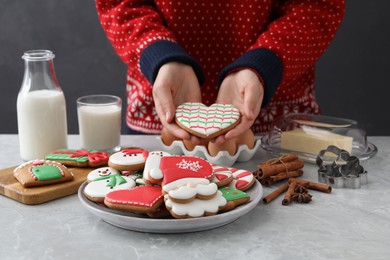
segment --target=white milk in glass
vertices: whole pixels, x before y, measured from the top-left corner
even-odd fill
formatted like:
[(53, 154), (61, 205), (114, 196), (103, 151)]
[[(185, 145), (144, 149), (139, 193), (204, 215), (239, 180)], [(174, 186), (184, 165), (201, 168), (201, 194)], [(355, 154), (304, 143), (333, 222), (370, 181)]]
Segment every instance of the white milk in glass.
[(84, 149), (107, 150), (112, 150), (119, 146), (120, 142), (121, 122), (121, 107), (116, 105), (88, 105), (84, 106), (79, 106), (78, 111), (79, 129), (81, 140), (81, 147)]
[(54, 90), (45, 90), (37, 90), (26, 93), (19, 93), (17, 101), (18, 127), (21, 157), (24, 160), (42, 159), (53, 150), (67, 147), (67, 132), (66, 107), (64, 95), (62, 91)]

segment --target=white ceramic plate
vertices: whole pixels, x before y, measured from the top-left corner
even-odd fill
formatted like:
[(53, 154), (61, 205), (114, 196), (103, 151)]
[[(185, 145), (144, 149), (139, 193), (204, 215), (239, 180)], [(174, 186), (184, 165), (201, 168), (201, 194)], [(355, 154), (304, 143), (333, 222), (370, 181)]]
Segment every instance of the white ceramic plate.
[(87, 184), (86, 182), (81, 185), (78, 191), (78, 196), (82, 204), (86, 209), (106, 222), (115, 226), (126, 229), (136, 231), (154, 233), (182, 233), (200, 231), (216, 228), (232, 222), (252, 210), (260, 201), (263, 195), (263, 189), (260, 183), (257, 180), (254, 185), (246, 192), (251, 196), (251, 200), (247, 203), (238, 207), (231, 211), (211, 216), (198, 218), (182, 219), (153, 219), (143, 215), (117, 210), (113, 210), (90, 201), (83, 194), (84, 189)]

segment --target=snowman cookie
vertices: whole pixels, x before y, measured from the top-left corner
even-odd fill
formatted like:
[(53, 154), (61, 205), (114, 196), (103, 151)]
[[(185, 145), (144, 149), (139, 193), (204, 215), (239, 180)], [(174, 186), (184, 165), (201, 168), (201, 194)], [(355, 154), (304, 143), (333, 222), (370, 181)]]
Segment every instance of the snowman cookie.
[(143, 179), (146, 184), (153, 185), (160, 185), (162, 181), (163, 177), (163, 173), (160, 167), (161, 158), (165, 156), (169, 156), (172, 155), (168, 153), (163, 151), (152, 151), (151, 153), (150, 151), (146, 160), (144, 169), (143, 174)]
[(238, 109), (232, 105), (228, 104), (213, 104), (209, 107), (201, 103), (192, 102), (188, 102), (177, 107), (175, 115), (175, 120), (178, 126), (190, 133), (201, 138), (211, 139), (227, 132), (236, 126), (240, 121), (240, 114)]
[(106, 195), (110, 192), (117, 190), (128, 190), (133, 188), (137, 185), (134, 180), (128, 177), (122, 175), (118, 173), (110, 174), (96, 178), (92, 181), (87, 184), (84, 190), (84, 195), (90, 200), (96, 202), (103, 202)]
[(103, 177), (110, 176), (116, 174), (121, 174), (121, 172), (113, 168), (109, 167), (102, 167), (97, 169), (96, 169), (90, 172), (89, 173), (87, 176), (87, 182), (90, 182), (98, 178)]
[(108, 165), (113, 168), (122, 171), (134, 171), (143, 169), (145, 164), (146, 159), (148, 155), (147, 151), (140, 148), (127, 148), (113, 154), (109, 157)]
[(64, 182), (73, 180), (73, 175), (65, 166), (58, 162), (46, 160), (33, 160), (20, 165), (14, 169), (14, 176), (21, 184), (24, 188), (30, 187), (46, 185)]

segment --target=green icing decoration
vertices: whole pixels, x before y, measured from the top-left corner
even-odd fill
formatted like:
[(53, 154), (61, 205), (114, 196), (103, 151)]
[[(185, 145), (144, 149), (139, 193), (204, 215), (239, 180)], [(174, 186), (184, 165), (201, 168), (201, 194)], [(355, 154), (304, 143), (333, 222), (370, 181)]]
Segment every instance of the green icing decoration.
[(219, 189), (222, 193), (223, 197), (228, 201), (244, 198), (246, 198), (250, 197), (248, 194), (240, 190), (234, 188), (228, 187), (224, 187)]
[(39, 181), (46, 181), (58, 179), (63, 177), (61, 171), (58, 167), (50, 165), (40, 165), (32, 168), (32, 172), (36, 177), (38, 180)]
[(88, 162), (88, 156), (74, 157), (70, 157), (73, 155), (69, 154), (50, 154), (45, 157), (46, 160), (51, 160), (56, 161), (60, 160), (67, 161), (75, 161), (78, 163)]
[(94, 181), (106, 180), (108, 179), (109, 181), (106, 186), (109, 187), (115, 187), (116, 185), (120, 185), (128, 182), (119, 174), (114, 174), (112, 175), (104, 176), (94, 179)]

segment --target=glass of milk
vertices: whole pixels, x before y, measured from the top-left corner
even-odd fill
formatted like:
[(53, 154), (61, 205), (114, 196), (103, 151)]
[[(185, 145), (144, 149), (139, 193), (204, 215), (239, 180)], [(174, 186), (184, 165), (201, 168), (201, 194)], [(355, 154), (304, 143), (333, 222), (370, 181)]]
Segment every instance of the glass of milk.
[(81, 148), (89, 150), (97, 150), (101, 151), (112, 152), (120, 150), (121, 119), (121, 113), (122, 101), (119, 97), (111, 95), (89, 95), (77, 99), (78, 122), (79, 126), (79, 132), (81, 140)]

